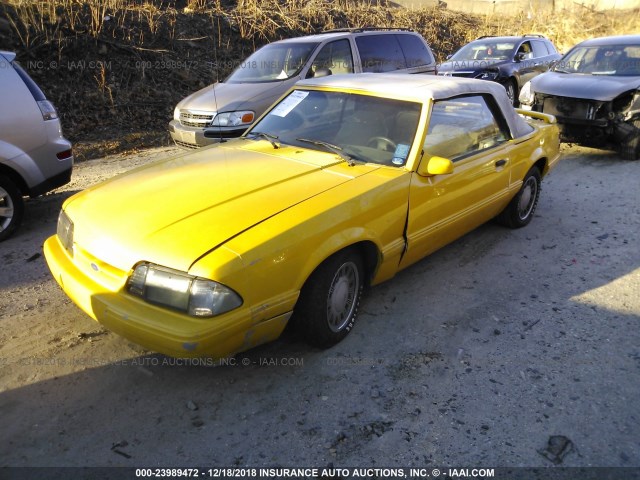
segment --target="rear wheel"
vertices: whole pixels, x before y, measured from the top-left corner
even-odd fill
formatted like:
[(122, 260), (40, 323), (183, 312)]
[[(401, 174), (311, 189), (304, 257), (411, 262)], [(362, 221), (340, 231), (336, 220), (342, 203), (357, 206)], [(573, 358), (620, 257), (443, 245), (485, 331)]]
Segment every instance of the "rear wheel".
[(364, 276), (362, 258), (353, 248), (336, 253), (321, 264), (308, 279), (303, 288), (295, 309), (296, 325), (306, 342), (314, 346), (325, 348), (332, 346), (341, 341), (350, 331), (354, 325), (363, 288)]
[(24, 208), (23, 199), (21, 193), (8, 177), (0, 175), (0, 241), (7, 239), (17, 228), (21, 224)]
[(520, 228), (526, 226), (531, 220), (534, 214), (538, 201), (541, 188), (541, 175), (537, 167), (532, 167), (527, 174), (519, 191), (502, 213), (498, 214), (497, 221), (500, 223), (511, 228)]

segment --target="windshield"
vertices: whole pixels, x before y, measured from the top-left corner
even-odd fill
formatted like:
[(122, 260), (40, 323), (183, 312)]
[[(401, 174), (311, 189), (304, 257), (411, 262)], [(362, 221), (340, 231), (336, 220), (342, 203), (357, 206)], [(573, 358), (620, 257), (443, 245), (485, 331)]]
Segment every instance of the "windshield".
[(462, 61), (485, 60), (509, 60), (515, 47), (515, 42), (501, 42), (494, 39), (489, 39), (485, 40), (472, 42), (464, 46), (449, 59), (449, 61)]
[(237, 67), (227, 79), (226, 83), (258, 83), (285, 80), (298, 75), (312, 52), (318, 44), (314, 43), (288, 43), (281, 44), (269, 44), (256, 51)]
[(263, 140), (265, 133), (282, 144), (332, 153), (347, 160), (401, 166), (405, 164), (416, 133), (422, 105), (418, 103), (343, 92), (324, 92), (298, 89), (292, 92), (279, 103), (261, 120), (249, 130), (245, 136), (251, 139)]
[(640, 45), (607, 45), (603, 46), (576, 47), (572, 50), (556, 64), (553, 70), (560, 73), (574, 73), (596, 75), (621, 76), (640, 76)]

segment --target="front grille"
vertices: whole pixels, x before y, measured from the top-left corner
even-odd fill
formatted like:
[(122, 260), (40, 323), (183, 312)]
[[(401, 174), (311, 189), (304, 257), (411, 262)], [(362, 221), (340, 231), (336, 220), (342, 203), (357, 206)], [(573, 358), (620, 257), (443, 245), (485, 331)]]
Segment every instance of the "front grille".
[(586, 100), (563, 97), (548, 97), (544, 99), (543, 108), (543, 112), (557, 116), (568, 118), (591, 120), (595, 119), (597, 110), (597, 105), (590, 101)]
[(192, 149), (196, 149), (200, 148), (200, 146), (195, 144), (187, 143), (182, 141), (176, 140), (174, 140), (175, 144), (180, 147), (185, 148)]
[(199, 128), (203, 128), (210, 125), (214, 118), (215, 114), (211, 113), (196, 113), (185, 110), (180, 110), (180, 121), (181, 125), (191, 127)]
[(471, 77), (473, 76), (475, 72), (471, 71), (457, 71), (452, 73), (452, 76), (457, 77)]
[(440, 76), (445, 76), (464, 77), (471, 77), (474, 75), (475, 71), (448, 71), (446, 72), (441, 72), (437, 74)]

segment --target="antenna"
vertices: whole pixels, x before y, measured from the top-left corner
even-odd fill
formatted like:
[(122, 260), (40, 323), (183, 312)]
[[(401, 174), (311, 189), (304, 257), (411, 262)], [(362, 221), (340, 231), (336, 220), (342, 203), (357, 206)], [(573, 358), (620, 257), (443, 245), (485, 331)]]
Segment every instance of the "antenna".
[[(211, 18), (212, 22), (212, 30), (214, 31), (213, 40), (214, 61), (215, 69), (215, 78), (216, 82), (213, 86), (213, 91), (215, 107), (216, 113), (212, 120), (212, 122), (219, 113), (218, 108), (216, 90), (216, 86), (219, 82), (219, 67), (217, 51), (217, 44), (220, 40), (219, 17), (216, 17), (218, 22), (218, 37), (216, 40), (215, 29), (216, 31), (212, 14)], [(218, 129), (220, 137), (220, 143), (224, 143), (223, 132), (220, 124), (218, 124)]]

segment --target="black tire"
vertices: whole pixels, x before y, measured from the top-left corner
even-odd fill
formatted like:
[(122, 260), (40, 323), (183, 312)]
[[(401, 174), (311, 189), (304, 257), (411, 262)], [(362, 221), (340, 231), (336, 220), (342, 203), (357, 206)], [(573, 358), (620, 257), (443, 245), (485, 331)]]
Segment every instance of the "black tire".
[(294, 310), (294, 319), (296, 328), (308, 344), (322, 348), (328, 348), (340, 342), (353, 328), (356, 318), (364, 284), (364, 271), (361, 257), (355, 249), (348, 249), (339, 252), (325, 260), (313, 273), (309, 278), (302, 289), (299, 299)]
[(518, 88), (517, 83), (514, 78), (510, 78), (505, 84), (504, 86), (508, 96), (513, 106), (516, 107), (519, 105), (518, 94)]
[(24, 209), (24, 203), (21, 193), (11, 180), (7, 176), (0, 175), (0, 241), (7, 239), (13, 234), (20, 224), (22, 220)]
[(538, 202), (541, 189), (541, 174), (537, 167), (532, 167), (526, 175), (523, 181), (521, 188), (505, 209), (497, 217), (498, 222), (510, 228), (520, 228), (528, 225), (533, 217)]
[(628, 160), (636, 160), (640, 159), (640, 119), (636, 119), (631, 123), (636, 130), (635, 134), (621, 144), (620, 151), (622, 158)]

